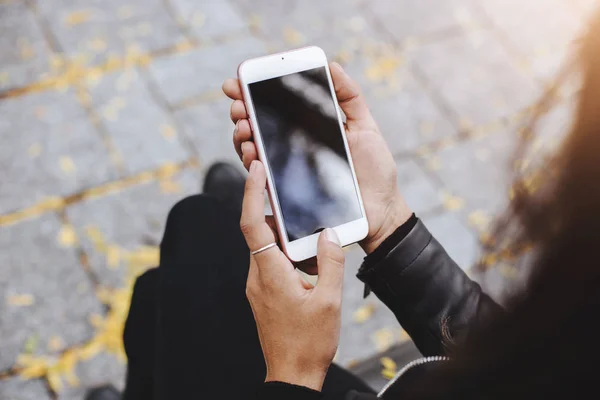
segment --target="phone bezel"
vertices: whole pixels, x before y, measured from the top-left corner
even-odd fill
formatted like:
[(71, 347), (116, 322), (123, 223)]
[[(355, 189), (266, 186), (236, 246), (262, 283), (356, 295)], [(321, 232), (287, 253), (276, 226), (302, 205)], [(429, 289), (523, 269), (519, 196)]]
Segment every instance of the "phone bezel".
[(326, 56), (322, 49), (314, 46), (289, 51), (247, 60), (238, 66), (238, 76), (241, 86), (259, 158), (264, 164), (267, 175), (267, 188), (282, 248), (290, 260), (297, 262), (316, 256), (317, 250), (318, 233), (289, 242), (278, 197), (274, 189), (274, 185), (270, 167), (266, 155), (261, 135), (249, 89), (251, 83), (257, 82), (320, 67), (325, 67), (332, 96), (336, 103), (336, 110), (340, 131), (349, 160), (355, 188), (360, 205), (362, 218), (331, 228), (335, 230), (343, 246), (357, 242), (365, 238), (368, 232), (368, 224), (360, 190), (346, 136)]

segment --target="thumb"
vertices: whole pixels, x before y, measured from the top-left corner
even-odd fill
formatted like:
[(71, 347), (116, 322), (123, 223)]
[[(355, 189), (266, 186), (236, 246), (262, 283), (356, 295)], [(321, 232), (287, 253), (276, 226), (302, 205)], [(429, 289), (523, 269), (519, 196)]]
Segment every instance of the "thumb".
[(329, 228), (321, 233), (318, 240), (317, 257), (318, 270), (319, 276), (315, 291), (324, 293), (328, 296), (332, 296), (341, 298), (344, 273), (344, 253), (341, 247), (339, 238), (333, 229)]
[(359, 127), (364, 129), (371, 128), (376, 128), (375, 122), (369, 110), (365, 99), (358, 84), (349, 77), (339, 63), (333, 62), (330, 65), (330, 70), (338, 102), (347, 119), (348, 124), (356, 123)]

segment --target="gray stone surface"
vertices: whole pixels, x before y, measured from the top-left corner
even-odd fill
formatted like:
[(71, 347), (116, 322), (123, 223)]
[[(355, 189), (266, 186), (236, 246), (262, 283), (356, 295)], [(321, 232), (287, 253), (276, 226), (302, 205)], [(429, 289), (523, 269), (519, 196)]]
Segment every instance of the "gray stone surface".
[(43, 73), (47, 71), (50, 51), (40, 28), (24, 1), (0, 2), (0, 92), (6, 89), (22, 87), (35, 82), (42, 78)]
[(441, 206), (440, 191), (438, 186), (426, 172), (413, 160), (408, 159), (397, 162), (398, 182), (398, 186), (409, 207), (418, 215), (429, 212), (437, 207)]
[(202, 167), (207, 167), (215, 161), (229, 161), (242, 167), (242, 165), (234, 148), (232, 142), (234, 126), (230, 118), (230, 110), (231, 102), (223, 96), (223, 99), (200, 104), (176, 112), (175, 117), (185, 136), (193, 143)]
[[(0, 174), (0, 265), (10, 265), (0, 271), (0, 372), (12, 366), (18, 353), (33, 345), (35, 354), (47, 354), (50, 338), (58, 335), (67, 347), (85, 342), (93, 332), (87, 321), (89, 313), (102, 311), (77, 253), (82, 249), (101, 285), (121, 288), (127, 267), (123, 254), (159, 244), (167, 213), (177, 200), (200, 190), (201, 173), (215, 160), (229, 160), (241, 165), (231, 145), (232, 125), (229, 119), (229, 103), (220, 92), (223, 79), (236, 76), (238, 64), (246, 58), (313, 44), (323, 47), (331, 60), (342, 63), (363, 88), (367, 101), (398, 162), (398, 183), (409, 204), (460, 265), (466, 269), (480, 256), (476, 238), (482, 221), (500, 212), (508, 199), (510, 149), (520, 124), (514, 114), (533, 103), (561, 63), (574, 35), (581, 30), (595, 0), (481, 0), (331, 0), (225, 0), (221, 1), (165, 0), (0, 0)], [(376, 355), (384, 346), (405, 339), (393, 315), (373, 296), (362, 300), (363, 285), (355, 276), (364, 255), (356, 245), (347, 254), (341, 341), (337, 361), (342, 365)], [(117, 193), (98, 189), (96, 198), (71, 197), (64, 216), (73, 223), (76, 237), (63, 230), (62, 239), (78, 241), (64, 248), (56, 245), (60, 221), (50, 210), (37, 219), (25, 219), (7, 226), (4, 214), (25, 209), (49, 196), (67, 196), (139, 173), (145, 180), (153, 169), (188, 159), (192, 155), (199, 159), (199, 168), (189, 168), (169, 180), (129, 183)], [(71, 82), (80, 82), (91, 90), (93, 107), (101, 129), (96, 129), (77, 100), (74, 86), (64, 92), (33, 85), (5, 96), (6, 89), (22, 87), (59, 72), (48, 49), (54, 47), (79, 63), (102, 63), (110, 58), (131, 62), (141, 53), (154, 53), (137, 71), (117, 69), (101, 77), (95, 69), (71, 68), (65, 76)], [(557, 146), (568, 127), (579, 80), (576, 76), (561, 91), (564, 100), (538, 126), (540, 133), (532, 144), (533, 162)], [(103, 353), (77, 367), (81, 388), (65, 388), (59, 399), (81, 399), (85, 388), (105, 382), (123, 385), (124, 367), (112, 355)], [(43, 380), (24, 382), (12, 377), (0, 380), (0, 397), (47, 399)], [(508, 280), (516, 280), (511, 269), (494, 268), (485, 274), (474, 274), (487, 290), (500, 299)], [(89, 226), (96, 228), (111, 247), (110, 255), (92, 243)], [(103, 138), (121, 156), (124, 176), (118, 175)], [(473, 128), (481, 135), (472, 139), (458, 132)], [(357, 310), (368, 315), (362, 322), (355, 320)], [(362, 306), (374, 307), (370, 316)]]
[(580, 33), (582, 15), (578, 13), (572, 3), (559, 0), (529, 0), (525, 2), (517, 0), (496, 1), (492, 0), (484, 0), (480, 3), (493, 21), (520, 51), (522, 56), (531, 64), (530, 69), (536, 73), (540, 78), (551, 79), (562, 65), (572, 46), (574, 40), (577, 40)]
[(169, 104), (173, 105), (194, 97), (210, 92), (217, 92), (226, 78), (237, 76), (237, 67), (245, 59), (265, 54), (266, 48), (260, 41), (246, 36), (245, 38), (224, 44), (201, 47), (186, 53), (173, 55), (156, 60), (149, 68), (158, 86)]
[(205, 40), (221, 36), (229, 36), (233, 34), (248, 33), (248, 22), (242, 10), (229, 0), (209, 1), (200, 2), (192, 0), (171, 0), (172, 5), (178, 15), (198, 39)]
[[(441, 109), (433, 100), (430, 94), (412, 75), (401, 53), (384, 45), (379, 44), (373, 54), (366, 48), (359, 50), (357, 54), (345, 67), (347, 73), (361, 85), (374, 117), (378, 123), (381, 131), (394, 154), (409, 152), (424, 144), (453, 135), (457, 132)], [(387, 63), (395, 67), (386, 68)]]
[(345, 38), (368, 30), (368, 21), (365, 17), (364, 6), (366, 2), (362, 0), (335, 0), (325, 1), (313, 0), (291, 1), (247, 0), (238, 0), (239, 4), (253, 20), (257, 29), (268, 44), (270, 50), (278, 50), (291, 49), (309, 45), (323, 45), (330, 42), (331, 37)]
[(85, 188), (97, 185), (115, 177), (115, 172), (110, 164), (107, 151), (99, 135), (95, 130), (82, 107), (77, 103), (74, 93), (70, 91), (63, 93), (49, 91), (3, 100), (0, 105), (0, 168), (3, 178), (0, 187), (0, 212), (4, 213), (31, 205), (48, 196), (63, 196), (73, 194)]
[[(188, 195), (200, 192), (200, 180), (194, 170), (187, 170), (173, 177), (168, 185), (153, 182), (140, 184), (106, 196), (83, 201), (67, 209), (67, 216), (75, 228), (81, 241), (82, 246), (89, 258), (90, 265), (102, 285), (117, 288), (122, 287), (129, 267), (125, 252), (138, 250), (143, 246), (158, 246), (162, 237), (167, 216), (170, 209), (178, 200)], [(95, 232), (99, 232), (105, 245), (113, 248), (118, 247), (118, 255), (112, 255), (103, 245), (98, 245), (97, 236)]]
[(19, 377), (7, 378), (9, 379), (0, 380), (0, 398), (3, 400), (50, 400), (51, 398), (43, 382), (39, 379), (33, 380), (24, 380)]
[(459, 202), (464, 199), (464, 207), (459, 211), (466, 216), (471, 212), (480, 210), (491, 216), (503, 209), (507, 202), (510, 184), (510, 164), (515, 138), (515, 132), (510, 129), (502, 129), (481, 138), (476, 138), (439, 151), (439, 164), (435, 171), (441, 179), (449, 195), (459, 197)]
[(58, 0), (52, 1), (38, 0), (37, 4), (40, 12), (49, 23), (51, 29), (66, 54), (70, 56), (85, 55), (90, 63), (101, 63), (111, 56), (122, 56), (133, 48), (138, 48), (142, 51), (154, 51), (170, 47), (184, 39), (182, 32), (165, 7), (165, 3), (160, 0), (136, 0), (129, 2), (123, 2), (119, 0)]
[(435, 238), (440, 242), (447, 252), (453, 259), (463, 270), (467, 270), (474, 265), (479, 256), (479, 243), (473, 231), (465, 226), (457, 214), (447, 212), (442, 214), (433, 216), (426, 216), (423, 220), (424, 223)]
[(24, 351), (25, 343), (29, 341), (31, 348), (26, 349), (34, 354), (51, 354), (45, 345), (52, 336), (58, 336), (68, 346), (82, 343), (92, 337), (93, 329), (88, 323), (89, 314), (101, 312), (101, 306), (95, 295), (88, 278), (80, 266), (75, 247), (61, 245), (60, 241), (61, 223), (55, 215), (47, 214), (38, 218), (0, 228), (0, 248), (9, 250), (0, 252), (0, 292), (3, 296), (0, 300), (0, 336), (2, 344), (2, 355), (0, 359), (0, 372), (14, 365), (18, 354)]
[(451, 109), (455, 111), (462, 125), (477, 125), (489, 123), (511, 115), (530, 105), (538, 96), (539, 90), (533, 79), (516, 66), (498, 40), (489, 31), (475, 30), (461, 36), (438, 41), (418, 48), (411, 52), (410, 58)]
[(78, 363), (74, 371), (80, 382), (79, 387), (71, 387), (66, 385), (56, 398), (59, 400), (83, 400), (88, 389), (110, 384), (120, 391), (124, 390), (126, 371), (126, 364), (113, 355), (106, 353), (100, 353), (89, 360), (83, 361)]
[(396, 1), (376, 0), (371, 2), (370, 9), (387, 30), (391, 32), (397, 39), (401, 40), (416, 36), (424, 36), (430, 34), (446, 32), (451, 29), (462, 28), (471, 28), (479, 23), (481, 16), (473, 6), (473, 0), (449, 0), (445, 1), (429, 0), (402, 0)]
[(191, 154), (186, 151), (171, 115), (153, 98), (146, 83), (136, 69), (127, 69), (106, 76), (95, 84), (88, 84), (92, 95), (92, 102), (99, 115), (103, 125), (116, 149), (119, 153), (128, 172), (135, 173), (156, 168), (167, 162), (180, 162), (186, 160)]

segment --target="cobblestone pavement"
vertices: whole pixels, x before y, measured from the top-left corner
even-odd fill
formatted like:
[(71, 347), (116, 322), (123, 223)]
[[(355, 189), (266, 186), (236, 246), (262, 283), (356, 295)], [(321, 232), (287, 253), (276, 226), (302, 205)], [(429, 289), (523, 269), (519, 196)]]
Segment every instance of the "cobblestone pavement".
[[(362, 84), (369, 103), (397, 160), (400, 186), (410, 204), (465, 270), (478, 259), (480, 235), (486, 231), (488, 222), (506, 203), (509, 197), (508, 162), (520, 120), (554, 76), (590, 11), (593, 2), (584, 0), (268, 0), (0, 0), (0, 387), (0, 399), (80, 399), (86, 388), (109, 381), (122, 388), (126, 360), (119, 340), (133, 280), (143, 269), (157, 264), (159, 244), (167, 212), (179, 198), (198, 192), (203, 173), (212, 161), (224, 159), (237, 161), (231, 143), (232, 126), (228, 116), (228, 103), (219, 92), (222, 80), (235, 74), (238, 63), (249, 57), (314, 43), (321, 46)], [(373, 296), (363, 301), (361, 284), (353, 277), (364, 255), (354, 247), (348, 251), (342, 337), (337, 362), (347, 366), (406, 338), (394, 318)], [(549, 129), (538, 146), (555, 143), (568, 123), (574, 84), (560, 90), (557, 109), (541, 124)], [(479, 277), (495, 296), (517, 274), (510, 265), (499, 265)]]

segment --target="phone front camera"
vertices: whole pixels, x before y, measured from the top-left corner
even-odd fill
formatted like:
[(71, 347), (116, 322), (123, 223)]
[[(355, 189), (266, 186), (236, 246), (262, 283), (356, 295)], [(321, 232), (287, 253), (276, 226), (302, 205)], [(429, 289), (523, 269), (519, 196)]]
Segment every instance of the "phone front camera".
[(280, 58), (283, 60), (284, 60), (284, 57)]

